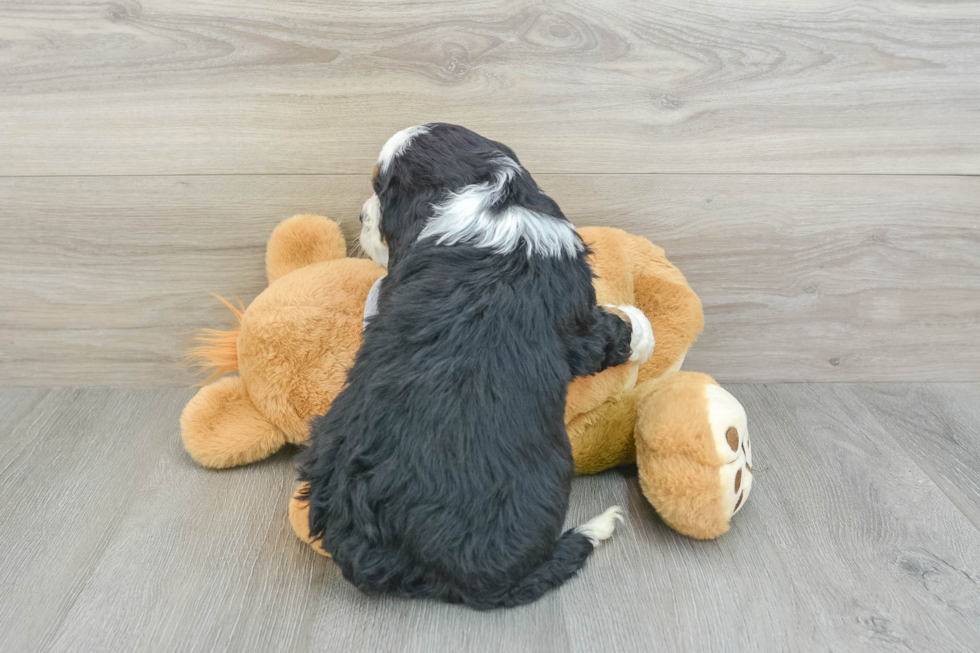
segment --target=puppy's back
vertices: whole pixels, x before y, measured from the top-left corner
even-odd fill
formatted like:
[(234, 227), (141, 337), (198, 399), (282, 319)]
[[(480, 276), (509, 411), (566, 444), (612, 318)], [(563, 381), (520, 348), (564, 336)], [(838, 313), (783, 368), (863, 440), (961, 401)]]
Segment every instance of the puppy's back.
[(528, 257), (523, 251), (489, 259), (478, 248), (419, 246), (386, 281), (377, 316), (369, 323), (347, 387), (335, 401), (331, 412), (317, 423), (302, 476), (317, 488), (311, 498), (311, 531), (323, 533), (323, 544), (350, 580), (366, 591), (391, 591), (463, 601), (480, 608), (514, 602), (551, 587), (546, 577), (517, 592), (513, 591), (539, 567), (555, 559), (556, 539), (564, 559), (550, 566), (551, 577), (572, 575), (593, 549), (587, 536), (573, 533), (558, 541), (567, 506), (573, 463), (563, 420), (565, 390), (571, 378), (558, 328), (573, 321), (567, 313), (589, 301), (575, 296), (591, 283), (585, 260)]

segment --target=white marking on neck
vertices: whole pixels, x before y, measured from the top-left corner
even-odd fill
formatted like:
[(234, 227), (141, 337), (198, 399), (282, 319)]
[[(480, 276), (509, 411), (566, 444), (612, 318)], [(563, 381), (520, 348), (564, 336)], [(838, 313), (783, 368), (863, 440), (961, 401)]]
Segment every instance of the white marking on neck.
[(401, 130), (388, 139), (381, 151), (378, 159), (378, 163), (381, 171), (385, 172), (393, 159), (405, 151), (409, 146), (414, 138), (429, 131), (429, 125), (418, 125)]
[(378, 265), (387, 268), (389, 255), (388, 248), (382, 239), (380, 232), (381, 211), (379, 197), (375, 193), (363, 203), (360, 220), (362, 224), (360, 236), (360, 243), (363, 249)]
[(442, 203), (434, 206), (433, 214), (419, 235), (418, 240), (435, 236), (439, 245), (451, 245), (462, 243), (490, 249), (499, 254), (506, 254), (515, 250), (523, 238), (529, 256), (536, 253), (546, 257), (557, 258), (563, 256), (573, 257), (585, 247), (569, 222), (519, 206), (512, 206), (501, 211), (491, 209), (501, 199), (507, 185), (522, 168), (510, 157), (502, 156), (495, 160), (498, 167), (491, 181), (469, 185), (452, 194)]

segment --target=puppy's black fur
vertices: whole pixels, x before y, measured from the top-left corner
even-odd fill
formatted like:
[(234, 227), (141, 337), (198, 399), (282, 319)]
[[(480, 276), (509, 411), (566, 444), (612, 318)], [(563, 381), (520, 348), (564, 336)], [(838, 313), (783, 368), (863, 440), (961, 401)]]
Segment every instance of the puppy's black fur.
[[(575, 574), (594, 548), (588, 537), (573, 530), (560, 534), (568, 503), (573, 462), (563, 419), (567, 386), (575, 375), (590, 375), (630, 358), (631, 325), (597, 307), (584, 245), (576, 256), (548, 257), (527, 254), (526, 243), (500, 255), (470, 244), (438, 245), (433, 238), (416, 240), (436, 204), (463, 187), (491, 180), (501, 153), (518, 162), (511, 149), (455, 125), (434, 124), (373, 181), (382, 206), (381, 231), (389, 245), (389, 275), (382, 285), (377, 315), (370, 319), (346, 385), (327, 415), (317, 419), (300, 467), (300, 480), (309, 481), (310, 529), (353, 584), (367, 592), (389, 592), (461, 603), (480, 609), (526, 604)], [(566, 222), (559, 208), (522, 168), (510, 181), (495, 209), (518, 205)]]

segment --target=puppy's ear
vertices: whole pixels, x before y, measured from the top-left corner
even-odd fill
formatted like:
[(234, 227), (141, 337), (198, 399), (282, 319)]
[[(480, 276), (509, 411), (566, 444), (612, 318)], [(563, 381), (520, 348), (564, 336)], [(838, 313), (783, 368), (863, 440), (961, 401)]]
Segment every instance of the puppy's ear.
[(404, 189), (395, 179), (379, 197), (382, 205), (382, 215), (380, 231), (388, 247), (388, 265), (389, 273), (394, 270), (402, 257), (416, 240), (431, 215), (433, 204), (438, 200), (439, 191), (433, 188), (417, 189)]

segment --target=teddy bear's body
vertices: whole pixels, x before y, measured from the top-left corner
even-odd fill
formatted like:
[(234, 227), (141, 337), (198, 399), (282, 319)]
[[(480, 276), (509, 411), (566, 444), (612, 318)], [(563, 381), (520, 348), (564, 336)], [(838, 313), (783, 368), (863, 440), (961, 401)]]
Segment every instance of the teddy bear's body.
[[(645, 312), (657, 337), (654, 353), (645, 364), (629, 363), (572, 381), (567, 392), (565, 421), (578, 473), (593, 473), (636, 460), (644, 493), (669, 525), (693, 537), (714, 537), (724, 532), (752, 486), (751, 457), (744, 412), (738, 402), (706, 375), (678, 371), (689, 348), (704, 326), (700, 302), (682, 275), (651, 242), (612, 228), (581, 228), (580, 233), (591, 249), (598, 303), (635, 305)], [(287, 443), (303, 444), (309, 436), (309, 420), (326, 412), (341, 389), (360, 343), (364, 311), (369, 291), (386, 270), (368, 260), (347, 258), (343, 236), (335, 223), (318, 216), (297, 216), (280, 224), (270, 239), (266, 258), (270, 286), (241, 314), (238, 331), (210, 332), (196, 352), (214, 376), (239, 371), (202, 388), (186, 407), (180, 422), (186, 449), (203, 465), (220, 468), (261, 460)], [(301, 502), (292, 502), (291, 519), (298, 535), (309, 542)]]

